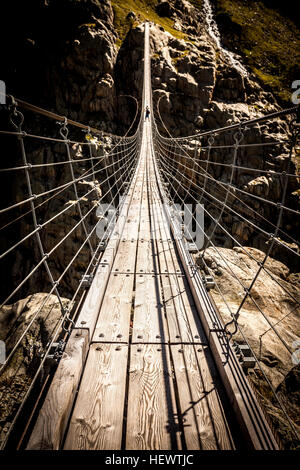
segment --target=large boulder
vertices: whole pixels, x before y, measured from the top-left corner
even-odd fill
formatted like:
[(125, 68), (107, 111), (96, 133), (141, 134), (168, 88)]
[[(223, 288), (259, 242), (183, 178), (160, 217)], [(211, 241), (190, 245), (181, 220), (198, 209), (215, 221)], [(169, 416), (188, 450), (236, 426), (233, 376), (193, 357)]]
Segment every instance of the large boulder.
[[(290, 271), (286, 265), (274, 259), (269, 257), (265, 265), (266, 270), (261, 271), (251, 291), (254, 301), (248, 298), (241, 309), (238, 320), (240, 326), (255, 352), (261, 359), (261, 365), (276, 388), (293, 366), (291, 355), (287, 349), (272, 330), (270, 324), (274, 325), (285, 342), (292, 349), (293, 342), (300, 339), (300, 310), (298, 302), (300, 302), (300, 285), (295, 283), (295, 278), (290, 279)], [(263, 261), (265, 254), (257, 249), (249, 247), (235, 247), (231, 249), (218, 247), (207, 249), (204, 256), (204, 261), (211, 269), (220, 290), (216, 288), (211, 291), (224, 322), (228, 322), (232, 319), (230, 311), (236, 313), (244, 296), (243, 286), (249, 287), (259, 268), (258, 262)], [(238, 334), (237, 340), (243, 342), (243, 338)], [(229, 310), (220, 291), (226, 299)], [(198, 263), (203, 263), (200, 257)]]
[[(5, 342), (7, 355), (9, 353), (20, 338), (25, 329), (29, 328), (28, 332), (21, 341), (9, 365), (0, 376), (0, 394), (1, 398), (0, 407), (0, 445), (8, 432), (16, 412), (23, 400), (35, 374), (40, 364), (41, 359), (54, 332), (62, 317), (61, 306), (56, 295), (50, 295), (43, 293), (38, 293), (18, 301), (13, 304), (4, 306), (0, 311), (0, 340)], [(40, 379), (47, 374), (48, 363), (40, 374)], [(61, 298), (64, 307), (67, 307), (67, 299)]]

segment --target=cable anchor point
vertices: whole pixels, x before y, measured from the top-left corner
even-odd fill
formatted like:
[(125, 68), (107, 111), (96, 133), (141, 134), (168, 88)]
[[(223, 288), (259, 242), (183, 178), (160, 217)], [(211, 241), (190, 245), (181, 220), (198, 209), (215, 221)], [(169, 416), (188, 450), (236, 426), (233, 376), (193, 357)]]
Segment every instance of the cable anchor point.
[(67, 125), (68, 125), (68, 121), (66, 117), (65, 118), (64, 116), (63, 121), (57, 121), (57, 124), (61, 126), (60, 132), (59, 130), (61, 136), (62, 136), (65, 141), (69, 140), (67, 139), (69, 131)]
[(21, 134), (22, 134), (22, 130), (21, 130), (24, 120), (24, 116), (21, 111), (20, 112), (17, 108), (17, 103), (15, 99), (12, 95), (8, 95), (10, 96), (8, 97), (11, 102), (8, 107), (10, 115), (10, 116), (9, 120), (13, 127)]

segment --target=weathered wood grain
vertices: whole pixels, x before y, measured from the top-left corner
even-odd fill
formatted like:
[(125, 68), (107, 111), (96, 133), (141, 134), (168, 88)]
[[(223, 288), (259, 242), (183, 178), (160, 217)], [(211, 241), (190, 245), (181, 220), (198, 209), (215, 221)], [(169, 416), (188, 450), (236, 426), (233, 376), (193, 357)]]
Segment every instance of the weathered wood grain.
[(160, 280), (158, 275), (144, 274), (137, 274), (136, 279), (134, 310), (134, 318), (132, 336), (132, 342), (145, 343), (155, 342), (153, 343), (168, 342), (168, 332), (166, 326), (163, 305), (163, 300), (161, 295)]
[(169, 333), (169, 338), (171, 343), (186, 342), (206, 343), (206, 337), (200, 321), (199, 316), (193, 301), (189, 286), (182, 273), (182, 269), (178, 258), (173, 240), (170, 237), (166, 218), (163, 212), (163, 208), (157, 190), (157, 186), (153, 184), (151, 188), (152, 197), (155, 202), (152, 206), (152, 217), (153, 225), (158, 227), (156, 243), (161, 274), (161, 280), (164, 302)]
[(75, 324), (76, 328), (85, 328), (89, 333), (91, 339), (94, 329), (97, 319), (102, 301), (105, 294), (105, 291), (109, 276), (111, 268), (109, 264), (104, 264), (99, 266), (93, 280), (91, 287), (90, 287), (78, 318)]
[(131, 350), (128, 405), (128, 410), (126, 434), (126, 449), (135, 450), (163, 450), (181, 448), (180, 437), (180, 432), (177, 419), (177, 412), (174, 394), (169, 358), (168, 346), (162, 345), (132, 345)]
[(70, 414), (86, 357), (88, 348), (88, 331), (84, 330), (73, 330), (70, 337), (47, 394), (46, 398), (40, 411), (35, 425), (27, 446), (27, 450), (56, 450), (60, 449), (61, 444)]
[(83, 377), (68, 431), (64, 448), (68, 450), (115, 450), (120, 449), (122, 438), (123, 418), (125, 395), (126, 373), (128, 346), (123, 345), (95, 343), (91, 345)]
[(199, 319), (195, 306), (189, 302), (188, 296), (182, 278), (179, 278), (175, 273), (170, 275), (161, 275), (162, 288), (164, 299), (164, 306), (166, 313), (166, 319), (168, 326), (170, 343), (178, 343), (182, 342), (191, 343), (197, 343), (206, 344), (207, 340)]
[(95, 342), (129, 342), (129, 334), (130, 318), (132, 303), (134, 278), (134, 274), (124, 274), (112, 273), (109, 280), (106, 291), (98, 318), (92, 341)]
[(211, 372), (214, 368), (209, 352), (206, 346), (180, 345), (177, 346), (173, 345), (171, 349), (177, 386), (186, 443), (188, 449), (217, 450), (233, 449), (234, 445), (229, 430), (217, 387)]
[(153, 241), (149, 239), (149, 235), (147, 240), (139, 238), (138, 245), (137, 253), (136, 270), (137, 275), (141, 273), (151, 273), (153, 274), (158, 272), (157, 256)]
[[(122, 236), (131, 204), (134, 204), (133, 199), (133, 194), (137, 191), (136, 197), (139, 198), (141, 194), (141, 189), (139, 189), (143, 184), (143, 167), (140, 162), (137, 168), (127, 195), (125, 199), (115, 227), (101, 259), (101, 263), (97, 269), (92, 283), (76, 323), (76, 327), (80, 328), (85, 327), (89, 332), (90, 338), (92, 338), (99, 313), (100, 308), (105, 292), (106, 287), (110, 274)], [(138, 176), (141, 175), (142, 179)]]

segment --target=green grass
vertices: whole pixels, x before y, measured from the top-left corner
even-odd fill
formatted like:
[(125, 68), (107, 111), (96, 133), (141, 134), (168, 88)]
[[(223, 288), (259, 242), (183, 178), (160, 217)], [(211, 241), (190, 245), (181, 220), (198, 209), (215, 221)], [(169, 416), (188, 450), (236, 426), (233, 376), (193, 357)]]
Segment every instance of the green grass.
[[(173, 28), (174, 22), (173, 20), (169, 18), (161, 17), (155, 12), (156, 0), (112, 0), (112, 5), (114, 12), (114, 25), (119, 37), (117, 41), (117, 45), (119, 48), (131, 28), (133, 28), (147, 20), (155, 23), (163, 27), (167, 31), (175, 37), (179, 39), (186, 39), (186, 35), (182, 32), (178, 31)], [(128, 13), (134, 12), (137, 17), (136, 21), (127, 18)]]
[[(223, 24), (222, 33), (226, 35), (228, 47), (240, 53), (244, 58), (249, 67), (264, 85), (268, 85), (278, 98), (285, 104), (290, 104), (292, 82), (300, 77), (300, 32), (293, 21), (278, 11), (268, 7), (273, 3), (266, 0), (216, 0), (217, 10), (217, 20)], [(158, 24), (175, 37), (192, 43), (186, 34), (174, 29), (174, 23), (172, 19), (158, 16), (155, 9), (158, 0), (111, 0), (114, 12), (114, 25), (119, 37), (116, 45), (120, 47), (130, 29), (147, 20)], [(190, 3), (200, 10), (202, 6), (202, 0), (190, 0)], [(128, 19), (127, 14), (134, 11), (137, 20)]]
[(224, 25), (222, 30), (232, 48), (237, 47), (238, 51), (245, 57), (250, 68), (264, 84), (270, 86), (274, 93), (285, 103), (290, 102), (292, 81), (300, 77), (300, 32), (293, 21), (272, 8), (268, 8), (262, 1), (228, 0), (217, 0), (217, 21)]

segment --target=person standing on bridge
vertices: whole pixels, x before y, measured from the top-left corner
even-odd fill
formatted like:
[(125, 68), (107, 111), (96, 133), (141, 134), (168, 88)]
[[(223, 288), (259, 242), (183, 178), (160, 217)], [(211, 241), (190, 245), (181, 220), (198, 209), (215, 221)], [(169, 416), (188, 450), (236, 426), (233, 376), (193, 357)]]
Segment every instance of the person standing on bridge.
[(146, 108), (145, 117), (145, 121), (146, 119), (149, 120), (150, 112), (149, 106), (147, 104)]

